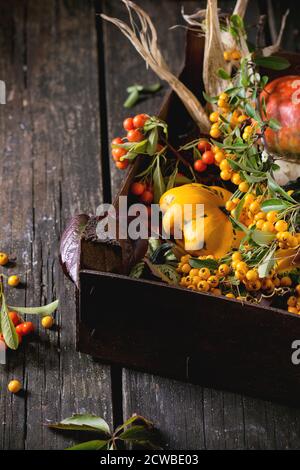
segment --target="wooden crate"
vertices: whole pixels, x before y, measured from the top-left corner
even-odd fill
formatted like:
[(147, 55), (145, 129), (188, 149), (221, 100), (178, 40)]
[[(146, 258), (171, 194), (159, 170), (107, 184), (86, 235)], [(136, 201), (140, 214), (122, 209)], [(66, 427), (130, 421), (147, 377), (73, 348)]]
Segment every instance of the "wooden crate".
[[(104, 243), (82, 240), (79, 285), (77, 293), (77, 349), (107, 362), (217, 388), (243, 392), (252, 395), (285, 402), (296, 405), (300, 403), (300, 366), (293, 365), (291, 360), (293, 340), (300, 339), (300, 317), (272, 306), (253, 305), (235, 300), (168, 286), (160, 282), (132, 279), (123, 273), (123, 262), (126, 255), (124, 243)], [(180, 78), (200, 99), (202, 88), (203, 39), (193, 32), (188, 32), (185, 64)], [(171, 141), (177, 144), (178, 129), (185, 129), (193, 123), (175, 93), (169, 93), (162, 107), (160, 117), (168, 122)], [(139, 159), (130, 171), (118, 196), (127, 195), (131, 182), (142, 164)], [(300, 55), (284, 53), (292, 64), (288, 74), (298, 74), (300, 70)], [(273, 78), (280, 73), (267, 74)]]

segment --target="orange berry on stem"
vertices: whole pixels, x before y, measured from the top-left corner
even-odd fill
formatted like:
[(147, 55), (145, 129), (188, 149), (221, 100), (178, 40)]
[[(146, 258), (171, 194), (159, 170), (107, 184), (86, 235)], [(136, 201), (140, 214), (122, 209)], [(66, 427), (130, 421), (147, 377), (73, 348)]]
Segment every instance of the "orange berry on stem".
[(117, 161), (116, 163), (116, 167), (121, 170), (125, 170), (127, 167), (129, 163), (129, 162), (127, 159), (122, 161)]
[[(21, 328), (22, 334), (20, 331), (21, 336), (24, 336), (29, 334), (33, 332), (34, 330), (34, 326), (32, 322), (30, 321), (26, 321), (19, 325), (22, 326), (22, 330)], [(18, 332), (19, 334), (19, 331)]]
[(141, 202), (145, 203), (146, 204), (151, 204), (153, 200), (153, 192), (148, 190), (147, 190), (143, 192), (143, 193), (140, 197)]
[(9, 314), (10, 319), (14, 325), (15, 326), (17, 326), (20, 322), (20, 318), (16, 311), (11, 311), (7, 314)]
[(114, 148), (112, 151), (112, 155), (115, 161), (120, 161), (120, 158), (124, 156), (127, 153), (125, 149), (121, 148)]
[(17, 393), (21, 390), (22, 386), (19, 380), (13, 380), (9, 382), (8, 386), (8, 390), (12, 393), (16, 394)]
[(145, 190), (145, 184), (141, 182), (134, 182), (131, 186), (131, 193), (137, 196), (140, 196)]
[(210, 165), (215, 163), (215, 159), (214, 154), (211, 150), (208, 150), (204, 152), (202, 156), (202, 160), (206, 165)]
[(129, 130), (127, 134), (127, 140), (130, 142), (139, 142), (143, 140), (144, 139), (144, 135), (137, 129), (131, 129), (133, 130)]
[(133, 118), (133, 122), (134, 128), (142, 128), (145, 124), (146, 122), (149, 118), (149, 116), (145, 114), (140, 114), (138, 115), (137, 115)]
[(123, 122), (123, 126), (126, 131), (129, 131), (134, 129), (134, 127), (133, 118), (126, 118)]
[(118, 137), (114, 138), (112, 141), (112, 145), (122, 144), (123, 142), (122, 138)]
[(211, 150), (211, 145), (208, 141), (204, 140), (201, 140), (199, 141), (197, 146), (199, 151), (201, 152), (205, 152), (206, 151)]
[(207, 169), (207, 165), (200, 159), (199, 159), (194, 162), (194, 167), (195, 171), (199, 172), (203, 172)]

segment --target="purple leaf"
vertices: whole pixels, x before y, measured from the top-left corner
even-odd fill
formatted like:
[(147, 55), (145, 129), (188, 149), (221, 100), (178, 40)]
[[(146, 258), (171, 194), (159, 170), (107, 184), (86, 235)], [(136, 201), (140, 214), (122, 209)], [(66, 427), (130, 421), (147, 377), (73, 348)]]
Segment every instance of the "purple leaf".
[(62, 265), (64, 272), (75, 284), (78, 288), (78, 277), (80, 257), (80, 251), (81, 239), (85, 229), (89, 221), (90, 217), (85, 214), (79, 214), (72, 218), (64, 231), (62, 235), (60, 246), (60, 261)]

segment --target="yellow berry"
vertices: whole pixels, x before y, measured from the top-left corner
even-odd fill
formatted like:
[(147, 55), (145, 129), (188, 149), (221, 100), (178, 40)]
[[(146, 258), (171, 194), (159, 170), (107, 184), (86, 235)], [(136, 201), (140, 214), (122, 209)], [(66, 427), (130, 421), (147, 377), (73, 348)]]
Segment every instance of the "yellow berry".
[(260, 210), (260, 205), (258, 201), (255, 201), (250, 204), (249, 208), (252, 213), (253, 214), (257, 214)]
[(290, 232), (284, 231), (286, 232), (279, 232), (279, 234), (278, 234), (280, 238), (279, 238), (281, 242), (289, 244), (290, 241), (292, 236)]
[(219, 113), (217, 112), (212, 112), (209, 117), (210, 121), (214, 123), (218, 122), (219, 117)]
[(211, 273), (209, 269), (207, 268), (202, 268), (200, 269), (199, 270), (199, 276), (202, 280), (206, 280), (210, 277)]
[(217, 139), (218, 138), (221, 136), (221, 133), (219, 129), (217, 128), (212, 128), (210, 131), (210, 136)]
[(297, 308), (295, 307), (290, 307), (289, 305), (288, 310), (288, 312), (296, 314), (299, 314), (299, 312)]
[(275, 223), (277, 219), (277, 212), (275, 211), (269, 211), (266, 215), (267, 222), (268, 221), (272, 223)]
[(242, 259), (242, 254), (240, 252), (236, 251), (237, 252), (232, 253), (232, 260), (235, 261), (241, 261)]
[(188, 263), (191, 257), (191, 255), (185, 255), (181, 257), (181, 263), (186, 264), (184, 263)]
[(236, 269), (238, 270), (236, 271), (247, 272), (249, 270), (248, 266), (244, 261), (240, 261), (238, 264)]
[(265, 222), (263, 219), (261, 219), (257, 221), (256, 224), (257, 229), (262, 230), (262, 228)]
[(219, 280), (217, 276), (213, 275), (214, 276), (210, 276), (207, 280), (210, 286), (210, 287), (215, 288), (218, 286), (219, 282)]
[(3, 252), (0, 252), (0, 265), (3, 266), (7, 264), (9, 260), (9, 258), (7, 254)]
[(240, 51), (236, 50), (234, 50), (233, 52), (232, 50), (231, 56), (232, 60), (239, 60), (241, 59), (241, 55)]
[(299, 284), (295, 287), (295, 291), (298, 296), (300, 296), (300, 284)]
[(189, 272), (189, 276), (191, 277), (198, 276), (199, 270), (200, 269), (192, 268)]
[(233, 173), (232, 177), (231, 178), (232, 183), (236, 185), (239, 185), (242, 181), (241, 177), (239, 173)]
[(243, 114), (238, 117), (238, 121), (241, 123), (245, 121), (247, 118), (248, 120), (248, 116)]
[(202, 292), (208, 292), (210, 288), (209, 284), (206, 280), (202, 280), (198, 283), (197, 288), (198, 290)]
[(246, 277), (248, 281), (252, 282), (258, 280), (258, 275), (257, 271), (253, 270), (255, 269), (251, 269), (246, 273)]
[(238, 271), (236, 270), (234, 274), (235, 278), (241, 281), (245, 279), (246, 273), (245, 271)]
[(230, 200), (226, 202), (225, 206), (226, 210), (230, 212), (231, 211), (236, 207), (233, 201), (231, 200)]
[(201, 280), (200, 276), (196, 275), (198, 276), (194, 276), (192, 279), (192, 281), (193, 285), (197, 286), (197, 285)]
[(191, 266), (187, 263), (185, 263), (182, 267), (182, 272), (186, 274), (188, 274), (190, 272), (191, 268)]
[(17, 393), (21, 390), (22, 386), (19, 380), (13, 379), (15, 380), (11, 380), (8, 385), (8, 390), (12, 393), (16, 394)]
[(260, 290), (261, 286), (261, 282), (259, 280), (255, 280), (257, 281), (249, 282), (246, 284), (246, 289), (250, 291), (256, 291)]
[(246, 193), (249, 189), (249, 184), (246, 182), (244, 181), (240, 183), (238, 188), (241, 192)]
[(262, 211), (259, 212), (254, 215), (254, 220), (256, 221), (261, 220), (265, 220), (266, 216), (266, 215), (267, 214)]
[(274, 226), (271, 222), (267, 221), (262, 225), (262, 226), (261, 230), (265, 232), (273, 232), (274, 230)]
[(10, 276), (9, 276), (7, 281), (9, 286), (14, 287), (18, 286), (20, 283), (20, 279), (18, 275), (12, 275)]
[(225, 295), (227, 296), (225, 297), (230, 298), (235, 298), (235, 295), (233, 293), (229, 293)]
[(45, 329), (48, 329), (52, 327), (54, 323), (54, 320), (52, 316), (48, 315), (46, 316), (44, 316), (41, 321), (42, 325)]
[(255, 198), (256, 197), (252, 194), (250, 193), (246, 195), (244, 200), (246, 205), (250, 205), (253, 201), (254, 203)]
[(231, 167), (229, 163), (225, 158), (220, 164), (220, 170), (225, 171), (231, 171)]
[(225, 156), (223, 152), (217, 151), (219, 152), (215, 153), (215, 160), (217, 163), (221, 163), (225, 158)]
[(224, 51), (223, 54), (224, 60), (228, 62), (231, 61), (232, 57), (232, 55), (231, 51)]
[(282, 287), (290, 287), (292, 285), (292, 281), (290, 277), (289, 276), (285, 276), (281, 278), (280, 283)]
[(221, 264), (218, 269), (218, 273), (222, 276), (224, 276), (228, 275), (230, 271), (230, 267), (226, 264)]
[(297, 304), (297, 298), (295, 296), (291, 296), (288, 298), (287, 305), (291, 307), (295, 307)]
[(188, 289), (192, 290), (196, 290), (196, 286), (192, 285), (190, 285), (189, 284)]
[(227, 171), (229, 170), (223, 170), (225, 171), (221, 171), (220, 176), (222, 180), (227, 181), (231, 179), (231, 172)]
[(227, 93), (224, 92), (219, 95), (219, 99), (225, 101), (223, 102), (227, 102), (229, 99), (229, 97)]
[(211, 292), (214, 296), (215, 295), (219, 296), (223, 294), (222, 293), (221, 289), (217, 288), (213, 288), (212, 290), (211, 288)]
[(265, 290), (269, 290), (267, 291), (274, 290), (274, 284), (272, 280), (267, 278), (262, 281), (262, 289)]
[(252, 127), (248, 125), (248, 127), (247, 125), (244, 129), (244, 132), (248, 133), (246, 134), (251, 134), (253, 130), (253, 128)]

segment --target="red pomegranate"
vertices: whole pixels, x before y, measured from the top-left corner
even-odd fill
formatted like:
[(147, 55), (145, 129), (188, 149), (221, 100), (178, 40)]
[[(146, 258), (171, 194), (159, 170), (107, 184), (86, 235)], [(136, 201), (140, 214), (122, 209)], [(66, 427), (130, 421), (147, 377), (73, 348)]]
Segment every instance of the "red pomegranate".
[(268, 128), (265, 133), (265, 140), (269, 150), (277, 154), (284, 156), (293, 156), (300, 155), (300, 76), (292, 75), (278, 78), (269, 83), (261, 94), (261, 100), (264, 96), (266, 105), (266, 119), (274, 118), (278, 120), (282, 127), (279, 131), (274, 131)]

